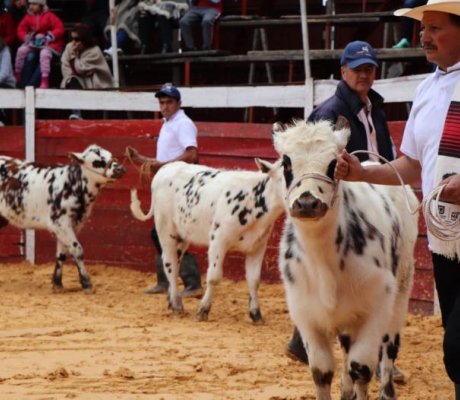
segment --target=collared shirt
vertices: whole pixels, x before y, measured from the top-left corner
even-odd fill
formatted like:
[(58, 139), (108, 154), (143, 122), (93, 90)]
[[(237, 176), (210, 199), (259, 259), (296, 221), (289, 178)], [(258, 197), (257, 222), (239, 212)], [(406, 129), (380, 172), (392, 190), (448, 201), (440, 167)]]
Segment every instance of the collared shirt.
[(197, 128), (193, 122), (185, 113), (181, 108), (176, 113), (171, 116), (167, 121), (164, 117), (157, 144), (156, 159), (161, 162), (165, 162), (173, 160), (182, 155), (188, 147), (197, 147)]
[[(367, 150), (379, 154), (378, 148), (375, 128), (374, 124), (372, 120), (372, 104), (369, 98), (366, 96), (366, 103), (362, 109), (361, 109), (357, 115), (358, 119), (362, 122), (365, 128), (367, 139)], [(369, 154), (369, 160), (376, 161), (381, 161), (378, 157), (372, 154)]]
[(414, 96), (413, 105), (405, 128), (401, 147), (401, 151), (407, 156), (420, 162), (422, 169), (422, 187), (424, 198), (428, 195), (433, 188), (436, 161), (438, 153), (439, 145), (447, 113), (456, 84), (460, 82), (460, 61), (458, 63), (444, 71), (437, 68), (435, 72), (425, 79), (417, 88)]

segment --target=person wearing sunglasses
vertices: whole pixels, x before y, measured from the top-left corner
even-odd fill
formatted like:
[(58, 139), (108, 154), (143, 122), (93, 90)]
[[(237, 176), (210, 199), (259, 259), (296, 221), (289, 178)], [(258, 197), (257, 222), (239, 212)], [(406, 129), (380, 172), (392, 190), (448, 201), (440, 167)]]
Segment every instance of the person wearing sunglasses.
[[(91, 30), (90, 26), (85, 24), (77, 24), (71, 31), (71, 40), (66, 46), (61, 58), (61, 69), (63, 78), (61, 84), (61, 88), (74, 89), (105, 89), (113, 87), (113, 82), (110, 70), (101, 50), (97, 44)], [(72, 119), (82, 119), (81, 110), (73, 110), (69, 118)]]

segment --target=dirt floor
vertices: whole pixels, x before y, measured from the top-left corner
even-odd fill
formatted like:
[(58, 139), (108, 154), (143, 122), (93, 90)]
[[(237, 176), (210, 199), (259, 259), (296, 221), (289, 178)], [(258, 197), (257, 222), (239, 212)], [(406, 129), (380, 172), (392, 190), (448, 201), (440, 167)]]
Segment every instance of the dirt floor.
[[(261, 309), (266, 323), (253, 326), (247, 314), (248, 299), (244, 282), (222, 281), (207, 322), (198, 322), (194, 319), (199, 299), (184, 299), (186, 314), (183, 318), (173, 317), (167, 308), (166, 295), (144, 295), (143, 289), (154, 282), (154, 275), (131, 270), (104, 266), (88, 267), (96, 292), (88, 295), (81, 292), (75, 268), (67, 264), (64, 270), (65, 293), (53, 294), (50, 281), (53, 267), (49, 265), (34, 267), (27, 264), (1, 264), (0, 269), (0, 320), (0, 400), (38, 399), (43, 400), (66, 399), (110, 400), (119, 399), (260, 399), (273, 400), (314, 399), (314, 391), (308, 368), (284, 356), (284, 348), (292, 331), (281, 284), (262, 284), (260, 289)], [(412, 400), (453, 400), (452, 390), (443, 368), (441, 346), (442, 330), (439, 318), (409, 315), (397, 366), (407, 375), (407, 384), (397, 385), (398, 398)], [(339, 399), (338, 374), (333, 383), (333, 399)], [(370, 399), (377, 399), (377, 382), (373, 380)], [(341, 352), (335, 351), (339, 360)]]

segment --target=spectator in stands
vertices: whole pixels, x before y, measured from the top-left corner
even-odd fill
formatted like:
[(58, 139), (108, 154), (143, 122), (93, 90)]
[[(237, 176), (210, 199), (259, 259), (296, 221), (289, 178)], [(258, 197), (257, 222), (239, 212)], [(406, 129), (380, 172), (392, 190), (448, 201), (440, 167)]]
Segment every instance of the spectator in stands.
[[(193, 122), (181, 108), (181, 95), (178, 89), (171, 84), (165, 84), (155, 95), (159, 102), (164, 123), (161, 128), (157, 144), (156, 158), (152, 158), (141, 155), (134, 148), (128, 147), (128, 154), (133, 161), (142, 163), (149, 162), (151, 173), (155, 174), (162, 166), (169, 162), (179, 161), (198, 163), (197, 128)], [(186, 252), (182, 258), (180, 268), (180, 276), (184, 284), (183, 296), (192, 296), (201, 292), (201, 274), (194, 256)], [(157, 285), (146, 289), (147, 294), (165, 293), (169, 285), (164, 269), (161, 258), (162, 251), (156, 230), (154, 227), (150, 235), (157, 250), (156, 266), (157, 280)]]
[(23, 43), (18, 49), (16, 56), (15, 67), (16, 81), (20, 83), (25, 60), (28, 53), (35, 52), (39, 53), (40, 70), (41, 74), (40, 81), (40, 88), (48, 88), (51, 69), (51, 61), (54, 55), (60, 56), (64, 46), (64, 26), (62, 21), (53, 13), (48, 8), (46, 4), (46, 0), (30, 0), (28, 12), (24, 17), (20, 23), (17, 30), (18, 39)]
[[(125, 49), (126, 44), (131, 40), (135, 45), (135, 46), (140, 48), (141, 44), (138, 32), (138, 18), (139, 10), (137, 6), (139, 0), (121, 0), (116, 6), (114, 11), (116, 16), (116, 35), (117, 49), (119, 53), (122, 53)], [(111, 36), (111, 31), (110, 18), (105, 28), (104, 31), (109, 43)], [(113, 47), (111, 46), (103, 51), (110, 57), (113, 53)]]
[(222, 12), (222, 4), (221, 0), (197, 0), (196, 2), (179, 21), (182, 36), (185, 46), (185, 51), (192, 51), (196, 50), (192, 29), (192, 26), (201, 21), (202, 39), (203, 40), (202, 47), (203, 50), (209, 50), (212, 48), (213, 28), (216, 21), (220, 16)]
[[(13, 74), (11, 54), (5, 40), (0, 35), (0, 88), (14, 88), (16, 84), (15, 79)], [(4, 126), (5, 122), (5, 114), (3, 109), (0, 109), (0, 126)]]
[[(61, 58), (61, 68), (63, 79), (61, 83), (61, 88), (74, 89), (100, 89), (111, 88), (113, 85), (111, 72), (101, 50), (97, 45), (90, 26), (85, 24), (77, 24), (71, 31), (71, 41), (66, 46)], [(82, 119), (81, 110), (73, 110), (70, 119)]]
[[(393, 48), (406, 48), (411, 47), (414, 27), (414, 20), (410, 18), (403, 18), (402, 25), (401, 39), (398, 43), (393, 46)], [(420, 6), (426, 4), (427, 0), (404, 0), (403, 5), (404, 8), (412, 8)]]
[(426, 5), (410, 9), (396, 10), (395, 15), (408, 17), (422, 22), (421, 43), (428, 61), (437, 65), (436, 70), (426, 78), (417, 88), (414, 95), (413, 104), (404, 132), (401, 146), (402, 156), (388, 165), (362, 167), (355, 157), (344, 151), (337, 159), (336, 178), (354, 181), (364, 181), (377, 184), (398, 185), (398, 179), (393, 171), (394, 167), (408, 185), (422, 181), (423, 196), (426, 199), (436, 194), (433, 190), (438, 189), (440, 197), (429, 206), (432, 213), (438, 212), (442, 220), (438, 229), (432, 227), (428, 234), (429, 245), (432, 256), (434, 275), (444, 330), (443, 347), (445, 369), (455, 388), (455, 400), (460, 400), (460, 241), (458, 237), (458, 211), (460, 203), (460, 154), (459, 137), (460, 127), (458, 102), (453, 97), (460, 84), (460, 0), (447, 1), (429, 0)]
[(6, 9), (5, 5), (4, 0), (0, 0), (0, 36), (4, 41), (10, 48), (14, 45), (16, 38), (16, 26), (12, 14)]
[[(340, 62), (342, 78), (338, 85), (334, 95), (317, 106), (308, 117), (308, 121), (328, 120), (335, 124), (339, 116), (345, 117), (350, 125), (351, 133), (347, 147), (347, 151), (366, 150), (379, 154), (389, 160), (394, 160), (396, 154), (382, 107), (383, 99), (378, 93), (371, 88), (376, 77), (376, 71), (379, 66), (374, 50), (369, 43), (362, 41), (352, 41), (343, 50)], [(308, 364), (308, 357), (299, 332), (296, 328), (286, 350), (287, 355), (293, 358)], [(381, 161), (377, 156), (363, 154), (357, 155), (363, 161), (369, 159), (376, 161)], [(393, 379), (401, 382), (404, 378), (396, 368), (393, 372)]]
[(104, 29), (107, 23), (107, 20), (109, 16), (109, 0), (85, 0), (85, 4), (86, 10), (81, 22), (91, 27), (94, 37), (100, 47), (104, 48)]
[(28, 5), (27, 4), (27, 0), (15, 0), (11, 2), (11, 3), (7, 8), (8, 10), (11, 14), (15, 22), (15, 26), (17, 26), (27, 12)]
[(174, 28), (179, 28), (179, 20), (189, 8), (188, 0), (145, 0), (140, 2), (138, 6), (139, 10), (139, 36), (142, 43), (141, 50), (142, 54), (146, 53), (150, 43), (153, 30), (157, 24), (160, 35), (161, 47), (161, 54), (169, 53), (173, 51), (173, 32)]

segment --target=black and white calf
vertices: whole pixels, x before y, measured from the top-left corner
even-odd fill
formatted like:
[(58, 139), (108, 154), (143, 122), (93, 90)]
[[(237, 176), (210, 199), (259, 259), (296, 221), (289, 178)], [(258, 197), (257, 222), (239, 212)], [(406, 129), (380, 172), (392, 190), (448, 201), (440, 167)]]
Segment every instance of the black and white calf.
[[(316, 124), (299, 122), (284, 131), (275, 132), (274, 139), (275, 147), (283, 162), (284, 183), (280, 190), (284, 199), (287, 217), (280, 245), (279, 266), (285, 288), (290, 315), (299, 330), (307, 350), (309, 362), (318, 400), (331, 400), (330, 389), (334, 371), (334, 362), (330, 339), (331, 334), (337, 335), (344, 352), (341, 400), (368, 400), (368, 385), (380, 357), (381, 375), (380, 400), (396, 399), (392, 378), (392, 368), (398, 352), (401, 330), (405, 320), (413, 277), (413, 252), (417, 234), (417, 215), (411, 215), (406, 207), (403, 188), (354, 182), (335, 182), (333, 178), (336, 156), (344, 149), (350, 133), (347, 127), (335, 128), (325, 121)], [(418, 202), (413, 192), (407, 187), (411, 207), (415, 208)]]
[(204, 166), (187, 164), (183, 162), (173, 162), (162, 167), (155, 176), (151, 184), (152, 196), (150, 210), (146, 216), (142, 212), (136, 191), (132, 190), (131, 211), (136, 218), (144, 221), (154, 216), (155, 224), (163, 250), (163, 262), (170, 285), (169, 294), (170, 304), (174, 312), (182, 313), (183, 307), (177, 284), (179, 260), (189, 245), (208, 246), (208, 255), (207, 284), (205, 294), (196, 313), (199, 320), (206, 320), (211, 307), (213, 293), (223, 274), (223, 263), (226, 253), (231, 250), (240, 251), (245, 254), (245, 268), (249, 294), (249, 312), (251, 319), (255, 322), (262, 319), (260, 311), (257, 291), (260, 281), (261, 268), (264, 254), (274, 221), (284, 209), (273, 178), (275, 169), (280, 167), (279, 162), (274, 166), (267, 162), (256, 160), (261, 171), (220, 170)]
[(98, 146), (93, 144), (81, 153), (69, 153), (74, 162), (70, 165), (46, 166), (4, 156), (0, 157), (0, 227), (9, 223), (21, 229), (46, 229), (55, 235), (57, 239), (56, 265), (52, 279), (53, 287), (58, 290), (62, 289), (62, 267), (67, 254), (71, 254), (78, 268), (81, 285), (87, 291), (91, 291), (92, 285), (89, 276), (84, 266), (83, 257), (83, 250), (76, 236), (89, 214), (98, 194), (106, 184), (121, 177), (125, 171), (123, 167), (114, 160), (110, 152)]

